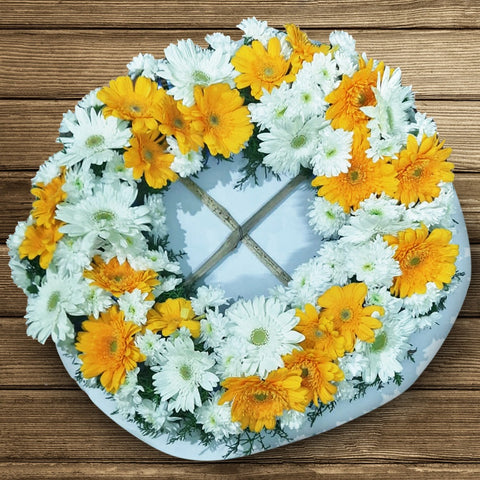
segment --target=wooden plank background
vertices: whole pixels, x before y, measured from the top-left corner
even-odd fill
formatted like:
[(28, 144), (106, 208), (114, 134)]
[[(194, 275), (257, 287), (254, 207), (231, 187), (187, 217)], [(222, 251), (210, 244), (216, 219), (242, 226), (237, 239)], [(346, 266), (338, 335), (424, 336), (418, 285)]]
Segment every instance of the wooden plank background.
[[(480, 337), (480, 86), (480, 2), (476, 0), (394, 0), (266, 1), (251, 0), (167, 1), (103, 1), (1, 0), (0, 9), (0, 303), (0, 477), (5, 479), (210, 478), (272, 479), (277, 478), (376, 478), (423, 479), (480, 478), (480, 355), (478, 345)], [(205, 33), (221, 30), (239, 38), (235, 26), (246, 16), (255, 16), (277, 27), (293, 21), (313, 37), (326, 40), (331, 29), (347, 29), (357, 40), (358, 49), (403, 70), (405, 83), (412, 84), (421, 110), (435, 117), (442, 137), (453, 150), (452, 159), (456, 165), (455, 185), (464, 211), (472, 245), (473, 280), (460, 316), (440, 352), (414, 386), (402, 396), (374, 412), (315, 438), (243, 459), (208, 463), (182, 461), (155, 450), (123, 431), (93, 406), (64, 370), (51, 342), (44, 347), (24, 335), (25, 298), (10, 279), (5, 241), (19, 220), (25, 219), (31, 206), (30, 179), (40, 164), (59, 148), (55, 141), (61, 115), (90, 90), (125, 72), (125, 65), (140, 51), (161, 57), (164, 47), (178, 39), (190, 37), (202, 44)]]

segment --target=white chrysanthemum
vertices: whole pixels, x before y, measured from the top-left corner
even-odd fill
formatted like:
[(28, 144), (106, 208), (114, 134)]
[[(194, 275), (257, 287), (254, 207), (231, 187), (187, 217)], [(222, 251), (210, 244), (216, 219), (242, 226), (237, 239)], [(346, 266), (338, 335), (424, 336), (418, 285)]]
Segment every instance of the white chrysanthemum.
[(285, 410), (280, 419), (280, 424), (282, 428), (287, 428), (291, 430), (297, 430), (301, 428), (305, 423), (307, 419), (305, 412), (301, 412), (294, 410)]
[(160, 272), (180, 273), (180, 267), (177, 261), (171, 261), (166, 251), (159, 247), (158, 249), (145, 251), (139, 256), (127, 255), (127, 259), (132, 267), (137, 270), (145, 270), (149, 269)]
[(132, 239), (141, 236), (141, 231), (148, 229), (147, 225), (150, 221), (149, 210), (147, 206), (138, 206), (132, 207), (137, 195), (137, 190), (126, 184), (120, 183), (116, 185), (100, 185), (92, 195), (75, 204), (65, 203), (57, 207), (56, 218), (66, 223), (59, 230), (74, 237), (85, 236), (99, 237), (124, 249), (128, 249)]
[(389, 288), (385, 287), (381, 287), (377, 288), (373, 287), (368, 289), (366, 300), (366, 305), (376, 305), (381, 306), (384, 308), (386, 315), (393, 315), (399, 312), (403, 305), (403, 300), (399, 298), (392, 296)]
[(295, 110), (292, 116), (290, 108), (289, 107), (290, 85), (286, 83), (282, 83), (279, 87), (273, 88), (271, 92), (264, 89), (262, 97), (258, 103), (250, 103), (248, 106), (251, 116), (252, 121), (260, 127), (260, 130), (269, 129), (277, 123), (282, 121), (282, 119), (294, 116), (299, 113)]
[(298, 266), (292, 274), (292, 279), (287, 286), (291, 293), (289, 296), (295, 307), (302, 307), (307, 303), (315, 303), (317, 299), (328, 287), (328, 276), (325, 276), (321, 268), (319, 258), (313, 258), (308, 261)]
[(352, 76), (358, 67), (358, 56), (355, 47), (355, 41), (351, 35), (343, 31), (332, 31), (329, 37), (330, 44), (332, 45), (332, 51), (336, 62), (338, 66), (338, 72), (340, 76), (343, 75)]
[(436, 124), (433, 119), (429, 117), (425, 114), (420, 112), (415, 112), (415, 123), (412, 124), (412, 134), (416, 135), (417, 141), (420, 145), (424, 135), (428, 137), (434, 136), (437, 130)]
[[(365, 368), (367, 361), (365, 357), (355, 352), (351, 353), (348, 353), (344, 356), (337, 359), (338, 364), (339, 368), (343, 371), (345, 378), (345, 382), (353, 379), (356, 377), (361, 377), (362, 373)], [(343, 381), (339, 383), (343, 385)]]
[(129, 418), (135, 416), (136, 410), (142, 402), (142, 398), (140, 394), (145, 389), (140, 385), (138, 383), (138, 373), (140, 369), (138, 367), (128, 372), (127, 371), (124, 383), (118, 389), (113, 396), (116, 406), (116, 410), (122, 417)]
[[(77, 123), (75, 113), (70, 110), (67, 110), (69, 111), (63, 113), (62, 118), (62, 120), (59, 127), (59, 132), (61, 136), (65, 134), (71, 134), (71, 132), (69, 126), (72, 123)], [(61, 138), (57, 138), (57, 142), (60, 142)]]
[(204, 159), (201, 151), (196, 151), (192, 150), (185, 154), (180, 151), (177, 140), (172, 136), (167, 137), (168, 148), (168, 152), (174, 155), (174, 159), (170, 166), (171, 169), (183, 178), (197, 173), (204, 167)]
[(83, 296), (83, 301), (79, 309), (81, 314), (98, 318), (100, 314), (110, 308), (115, 303), (112, 297), (108, 292), (103, 289), (90, 284), (85, 278), (81, 285), (81, 290), (79, 290)]
[(127, 64), (128, 72), (129, 76), (133, 79), (135, 79), (140, 76), (148, 78), (154, 81), (156, 80), (156, 78), (160, 61), (155, 59), (152, 54), (144, 54), (140, 53), (139, 55), (133, 58), (131, 62)]
[(319, 234), (324, 239), (329, 239), (337, 235), (340, 228), (346, 223), (348, 218), (343, 209), (337, 202), (333, 203), (330, 202), (323, 197), (315, 197), (312, 201), (308, 212), (309, 222), (315, 232)]
[(135, 289), (131, 292), (126, 292), (118, 298), (118, 303), (120, 310), (124, 311), (125, 320), (133, 323), (137, 325), (144, 325), (147, 320), (147, 313), (153, 306), (155, 302), (152, 300), (145, 300), (149, 292), (143, 292), (139, 289)]
[(211, 286), (202, 286), (197, 289), (196, 297), (192, 297), (191, 300), (192, 307), (196, 314), (199, 315), (203, 314), (209, 308), (217, 307), (226, 303), (227, 299), (225, 296), (225, 292), (222, 288)]
[(414, 318), (416, 327), (416, 330), (420, 330), (428, 328), (430, 328), (434, 325), (440, 323), (442, 319), (440, 313), (438, 312), (433, 312), (429, 315), (423, 315)]
[(432, 202), (421, 202), (407, 209), (405, 216), (406, 220), (413, 223), (418, 227), (422, 223), (428, 227), (438, 227), (452, 229), (455, 224), (453, 217), (453, 212), (455, 208), (455, 201), (454, 188), (452, 184), (442, 182), (439, 184), (441, 189), (439, 196), (435, 198)]
[(53, 179), (58, 177), (61, 175), (61, 171), (60, 167), (63, 156), (60, 152), (56, 152), (58, 153), (53, 155), (41, 165), (35, 175), (32, 179), (32, 186), (40, 183), (46, 184), (50, 183)]
[(153, 237), (154, 241), (158, 241), (167, 235), (168, 231), (166, 224), (166, 209), (163, 200), (163, 196), (160, 194), (152, 194), (144, 196), (144, 205), (148, 208), (151, 221), (151, 228), (149, 233)]
[(328, 177), (337, 176), (341, 173), (346, 173), (350, 165), (351, 154), (350, 153), (353, 140), (353, 132), (347, 131), (340, 129), (335, 130), (330, 127), (326, 127), (320, 133), (320, 144), (318, 149), (310, 160), (310, 164), (313, 169), (313, 174), (319, 176), (324, 175)]
[(199, 339), (207, 349), (210, 348), (215, 349), (221, 345), (227, 335), (226, 321), (223, 315), (216, 310), (207, 310), (204, 318), (200, 320), (200, 335)]
[(306, 79), (309, 81), (314, 81), (321, 88), (324, 97), (326, 96), (338, 86), (339, 82), (339, 77), (336, 63), (331, 54), (326, 55), (322, 53), (316, 53), (311, 62), (304, 62), (301, 70), (297, 73), (296, 82), (300, 80)]
[(137, 412), (149, 425), (152, 428), (158, 433), (165, 432), (170, 432), (176, 430), (176, 424), (181, 418), (173, 416), (171, 411), (168, 408), (167, 402), (161, 402), (157, 404), (148, 399), (143, 399), (142, 403), (137, 408)]
[(135, 180), (133, 176), (133, 168), (126, 167), (124, 159), (122, 154), (115, 153), (112, 158), (108, 161), (102, 174), (102, 179), (103, 183), (108, 184), (114, 184), (122, 181), (134, 186), (140, 180)]
[(98, 253), (97, 246), (98, 243), (95, 238), (89, 237), (83, 237), (73, 238), (65, 235), (57, 244), (52, 260), (52, 264), (57, 270), (57, 271), (66, 275), (82, 274), (83, 272), (90, 264), (94, 255)]
[(102, 112), (97, 112), (92, 108), (87, 111), (77, 106), (75, 109), (76, 122), (64, 119), (64, 123), (69, 130), (74, 135), (70, 136), (63, 136), (59, 139), (64, 145), (66, 149), (64, 159), (65, 165), (70, 166), (80, 161), (84, 160), (90, 164), (101, 164), (112, 159), (115, 153), (113, 149), (120, 149), (128, 145), (131, 134), (128, 124), (129, 123), (112, 116), (105, 118)]
[(260, 41), (265, 47), (268, 45), (268, 41), (279, 33), (275, 28), (269, 27), (266, 21), (259, 21), (254, 17), (243, 19), (237, 27), (244, 32), (244, 37), (248, 39)]
[(354, 211), (350, 219), (350, 223), (342, 227), (339, 232), (340, 236), (344, 237), (345, 241), (355, 244), (359, 244), (364, 242), (379, 234), (394, 234), (411, 226), (411, 221), (404, 221), (404, 217), (406, 210), (404, 205), (399, 205), (397, 200), (393, 199), (383, 193), (379, 198), (374, 193), (367, 199), (360, 203), (360, 208)]
[(168, 276), (159, 276), (160, 284), (156, 286), (153, 292), (156, 298), (163, 293), (174, 290), (176, 286), (182, 283), (182, 278), (178, 277), (174, 275)]
[(214, 436), (215, 440), (221, 440), (230, 436), (242, 433), (242, 430), (239, 422), (232, 422), (231, 413), (231, 406), (230, 402), (219, 405), (218, 402), (221, 396), (221, 392), (215, 392), (208, 401), (204, 402), (202, 406), (195, 410), (195, 416), (198, 424), (202, 425), (202, 429), (207, 433), (210, 433)]
[(410, 296), (403, 299), (404, 308), (414, 317), (425, 315), (431, 310), (433, 306), (439, 303), (442, 298), (446, 296), (445, 292), (437, 287), (434, 282), (428, 282), (426, 285), (426, 292), (422, 294), (415, 293)]
[(312, 117), (323, 116), (327, 108), (327, 104), (324, 100), (324, 93), (321, 87), (316, 82), (314, 78), (308, 78), (304, 77), (299, 79), (298, 75), (296, 80), (292, 85), (287, 100), (288, 110), (291, 117), (292, 114), (301, 116), (303, 120), (307, 120)]
[(267, 154), (263, 159), (263, 163), (272, 168), (274, 173), (293, 176), (298, 174), (301, 166), (307, 167), (311, 157), (316, 153), (319, 142), (319, 133), (327, 124), (321, 117), (314, 117), (305, 122), (299, 116), (294, 119), (281, 121), (274, 125), (269, 132), (260, 133), (258, 137), (261, 142), (258, 150)]
[(219, 378), (209, 370), (214, 366), (215, 361), (208, 353), (195, 351), (193, 341), (189, 338), (177, 337), (171, 341), (167, 341), (165, 345), (165, 362), (158, 367), (152, 367), (157, 372), (153, 376), (154, 389), (163, 399), (168, 400), (172, 408), (176, 411), (188, 411), (193, 412), (195, 407), (202, 404), (199, 387), (211, 392), (218, 384)]
[(164, 360), (164, 357), (166, 345), (166, 339), (160, 335), (155, 333), (148, 329), (147, 329), (142, 333), (140, 333), (135, 336), (135, 344), (146, 357), (145, 365), (150, 366), (160, 365)]
[(406, 145), (406, 140), (411, 128), (409, 117), (414, 105), (414, 100), (411, 87), (402, 87), (401, 82), (401, 71), (397, 67), (392, 74), (388, 66), (384, 71), (382, 79), (378, 73), (377, 86), (372, 88), (376, 99), (376, 105), (360, 108), (371, 120), (366, 124), (370, 130), (369, 142), (371, 147), (367, 150), (367, 155), (375, 161), (386, 156), (396, 158), (396, 154)]
[(31, 293), (30, 290), (32, 286), (32, 280), (38, 284), (39, 284), (41, 280), (40, 278), (32, 279), (28, 273), (28, 268), (30, 264), (25, 260), (21, 261), (18, 250), (24, 239), (27, 226), (33, 222), (33, 219), (30, 215), (28, 221), (19, 222), (15, 228), (14, 233), (10, 234), (6, 243), (8, 248), (9, 260), (9, 266), (11, 271), (11, 275), (14, 282), (28, 297)]
[(357, 280), (365, 283), (369, 288), (374, 287), (389, 287), (393, 284), (393, 277), (401, 275), (401, 270), (398, 262), (394, 259), (395, 249), (383, 240), (381, 236), (378, 236), (373, 240), (360, 245), (351, 245), (350, 248), (346, 244), (346, 250), (348, 253), (347, 270), (355, 275)]
[(349, 273), (346, 266), (347, 253), (345, 247), (334, 241), (325, 242), (318, 251), (318, 259), (317, 259), (319, 270), (324, 277), (324, 281), (330, 286), (336, 285), (343, 286), (347, 283), (349, 277)]
[(343, 380), (337, 384), (337, 390), (335, 394), (336, 401), (345, 401), (345, 402), (354, 400), (360, 391), (354, 386), (358, 384), (358, 380)]
[(75, 277), (64, 277), (52, 272), (51, 270), (47, 270), (42, 285), (39, 287), (37, 296), (32, 296), (28, 298), (26, 318), (28, 327), (27, 334), (38, 340), (42, 345), (50, 336), (55, 343), (59, 340), (73, 339), (75, 335), (73, 325), (66, 314), (78, 315), (80, 313), (78, 307), (83, 301), (83, 297), (78, 287), (79, 283), (79, 278)]
[(8, 238), (6, 243), (9, 250), (9, 256), (19, 258), (18, 250), (20, 246), (23, 242), (25, 238), (25, 234), (27, 227), (33, 223), (33, 219), (30, 215), (28, 221), (21, 221), (16, 225), (14, 233), (10, 234)]
[(330, 33), (329, 37), (329, 41), (334, 50), (338, 50), (349, 53), (349, 54), (354, 55), (356, 54), (355, 47), (356, 49), (356, 41), (351, 35), (344, 31), (335, 30)]
[(373, 383), (378, 376), (382, 382), (386, 382), (394, 377), (395, 373), (399, 373), (403, 370), (402, 361), (411, 347), (408, 339), (412, 331), (412, 323), (407, 314), (403, 313), (394, 317), (382, 317), (382, 327), (375, 331), (375, 342), (369, 343), (358, 341), (355, 348), (356, 352), (364, 356), (366, 360), (366, 364), (362, 371), (362, 377), (366, 383)]
[(223, 380), (229, 377), (238, 377), (243, 375), (244, 369), (242, 363), (243, 358), (247, 355), (247, 346), (246, 342), (239, 342), (237, 338), (227, 335), (225, 338), (215, 351), (215, 373)]
[(192, 106), (194, 103), (194, 87), (197, 85), (204, 87), (218, 83), (225, 83), (229, 84), (231, 88), (235, 87), (234, 79), (239, 73), (235, 71), (230, 61), (230, 55), (220, 50), (207, 50), (203, 49), (194, 43), (191, 39), (180, 40), (177, 45), (171, 44), (165, 49), (165, 57), (166, 61), (158, 65), (158, 75), (170, 82), (172, 86), (168, 91), (176, 100), (182, 100), (186, 106)]
[(242, 344), (246, 351), (246, 355), (242, 363), (244, 375), (254, 375), (265, 376), (271, 371), (284, 365), (282, 356), (291, 352), (304, 338), (302, 334), (293, 330), (299, 320), (295, 315), (295, 310), (291, 309), (286, 311), (283, 304), (274, 299), (261, 296), (248, 301), (240, 300), (226, 310), (225, 315), (230, 324), (230, 333), (237, 340), (238, 344)]
[(73, 203), (79, 202), (80, 200), (93, 194), (93, 191), (97, 185), (96, 177), (90, 169), (83, 168), (82, 164), (77, 164), (66, 170), (65, 178), (65, 182), (62, 186), (62, 190), (67, 194), (68, 202)]
[(105, 105), (99, 99), (97, 95), (101, 88), (99, 87), (86, 94), (78, 103), (79, 108), (88, 109), (92, 107), (95, 108), (99, 108)]
[(219, 32), (214, 32), (216, 33), (206, 35), (205, 39), (212, 49), (221, 51), (226, 54), (231, 58), (240, 47), (244, 43), (243, 40), (233, 41), (229, 35), (225, 35)]

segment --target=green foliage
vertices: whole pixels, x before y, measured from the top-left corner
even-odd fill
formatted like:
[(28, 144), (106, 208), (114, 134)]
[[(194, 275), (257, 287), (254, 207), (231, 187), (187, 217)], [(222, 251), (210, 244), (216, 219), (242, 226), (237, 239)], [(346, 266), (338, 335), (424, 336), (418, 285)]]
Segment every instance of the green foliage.
[(336, 402), (334, 401), (327, 404), (322, 403), (312, 411), (307, 414), (307, 418), (308, 418), (310, 422), (310, 426), (312, 427), (316, 420), (320, 417), (326, 412), (331, 412), (335, 409)]

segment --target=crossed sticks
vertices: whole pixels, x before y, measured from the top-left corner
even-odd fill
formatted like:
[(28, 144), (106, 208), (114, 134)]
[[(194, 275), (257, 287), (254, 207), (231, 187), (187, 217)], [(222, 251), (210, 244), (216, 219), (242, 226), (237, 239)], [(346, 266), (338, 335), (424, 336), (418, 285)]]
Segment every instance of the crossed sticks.
[(283, 285), (287, 285), (291, 279), (290, 275), (253, 240), (249, 233), (266, 215), (298, 186), (303, 181), (308, 177), (301, 174), (294, 178), (244, 223), (241, 225), (235, 220), (227, 210), (200, 187), (189, 178), (179, 178), (184, 186), (188, 189), (197, 197), (218, 217), (229, 227), (232, 231), (222, 246), (217, 249), (213, 255), (209, 258), (193, 273), (186, 280), (186, 284), (194, 284), (206, 275), (227, 255), (237, 247), (240, 242), (244, 243), (271, 272)]

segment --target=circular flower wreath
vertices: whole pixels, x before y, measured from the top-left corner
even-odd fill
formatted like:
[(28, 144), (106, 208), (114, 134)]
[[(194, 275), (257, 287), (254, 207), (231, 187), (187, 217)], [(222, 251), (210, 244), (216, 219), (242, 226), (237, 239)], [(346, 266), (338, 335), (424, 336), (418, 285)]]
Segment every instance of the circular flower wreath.
[[(196, 434), (207, 445), (239, 439), (243, 434), (281, 434), (309, 422), (338, 399), (354, 400), (370, 386), (402, 381), (402, 361), (414, 353), (409, 335), (434, 324), (457, 275), (455, 265), (459, 247), (452, 244), (453, 165), (446, 161), (451, 151), (438, 141), (434, 122), (416, 110), (412, 89), (401, 85), (401, 71), (356, 54), (354, 39), (344, 32), (332, 32), (327, 45), (312, 41), (292, 23), (281, 32), (253, 18), (240, 22), (243, 38), (237, 42), (219, 32), (206, 37), (208, 49), (184, 39), (165, 48), (165, 59), (156, 60), (150, 55), (139, 55), (128, 65), (129, 73), (90, 93), (62, 118), (59, 140), (64, 148), (41, 166), (33, 181), (34, 206), (27, 221), (20, 223), (8, 241), (13, 279), (28, 296), (27, 333), (43, 343), (50, 337), (66, 353), (78, 359), (80, 381), (103, 388), (116, 402), (118, 413), (135, 423), (148, 435), (168, 434), (170, 441)], [(220, 288), (208, 286), (195, 288), (182, 277), (177, 255), (168, 248), (163, 195), (171, 182), (187, 180), (202, 170), (211, 155), (224, 160), (243, 152), (242, 183), (256, 181), (260, 168), (268, 175), (312, 176), (312, 198), (307, 220), (319, 237), (319, 253), (294, 271), (288, 283), (272, 290), (269, 297), (230, 300)]]

